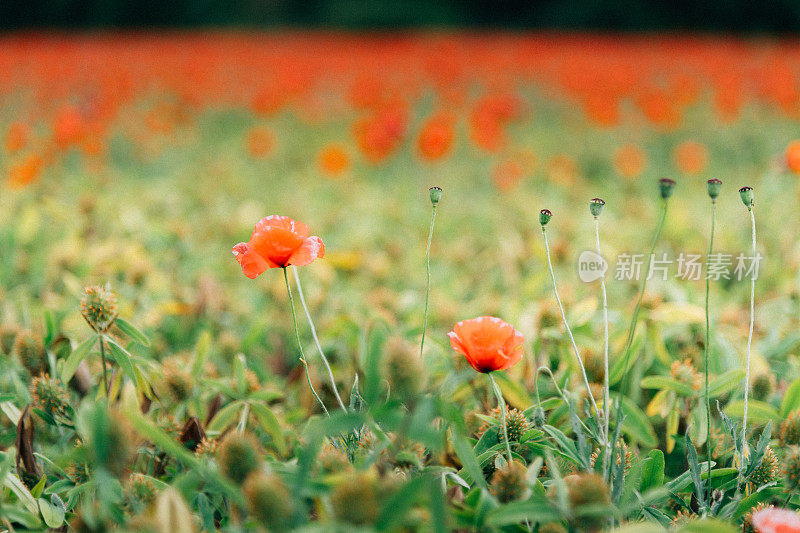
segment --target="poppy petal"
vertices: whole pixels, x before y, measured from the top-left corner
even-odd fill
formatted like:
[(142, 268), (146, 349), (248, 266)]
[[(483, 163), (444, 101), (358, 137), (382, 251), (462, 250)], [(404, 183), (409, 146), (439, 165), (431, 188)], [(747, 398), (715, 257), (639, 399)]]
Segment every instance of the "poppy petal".
[(272, 268), (260, 255), (250, 250), (247, 243), (240, 243), (233, 247), (232, 251), (240, 265), (244, 274), (252, 280), (269, 268)]
[(302, 245), (294, 251), (287, 261), (287, 265), (291, 264), (292, 265), (301, 266), (308, 265), (316, 259), (324, 256), (325, 250), (323, 241), (318, 236), (312, 236), (304, 240)]

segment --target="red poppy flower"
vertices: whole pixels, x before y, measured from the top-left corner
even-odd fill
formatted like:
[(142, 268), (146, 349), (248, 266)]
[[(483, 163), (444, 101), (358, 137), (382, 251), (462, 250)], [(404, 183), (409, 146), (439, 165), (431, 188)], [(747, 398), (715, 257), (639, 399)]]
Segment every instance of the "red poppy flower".
[(488, 316), (484, 316), (473, 319), (458, 322), (448, 335), (453, 349), (464, 355), (471, 366), (478, 372), (485, 373), (509, 368), (519, 362), (522, 357), (523, 347), (523, 336), (512, 326), (499, 318)]
[(242, 242), (233, 247), (233, 252), (245, 275), (252, 279), (271, 268), (284, 268), (290, 265), (301, 266), (309, 264), (316, 259), (324, 256), (325, 248), (322, 240), (316, 236), (309, 236), (309, 229), (305, 224), (284, 216), (271, 215), (261, 219), (256, 225), (249, 242)]
[(754, 513), (752, 519), (752, 524), (755, 530), (760, 533), (795, 533), (800, 532), (800, 516), (795, 512), (788, 509), (774, 508), (770, 507)]

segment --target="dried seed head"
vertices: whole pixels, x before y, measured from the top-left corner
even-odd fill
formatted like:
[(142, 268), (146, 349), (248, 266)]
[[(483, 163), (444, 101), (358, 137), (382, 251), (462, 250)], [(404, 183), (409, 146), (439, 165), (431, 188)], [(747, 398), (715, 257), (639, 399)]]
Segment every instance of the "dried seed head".
[(591, 213), (593, 217), (597, 218), (601, 213), (605, 204), (604, 200), (597, 198), (593, 198), (589, 204)]
[(800, 445), (800, 408), (789, 413), (786, 418), (781, 424), (779, 437), (782, 444), (786, 446), (796, 446)]
[(715, 201), (718, 196), (720, 192), (722, 183), (721, 180), (714, 178), (707, 180), (707, 191), (710, 198)]
[(426, 378), (425, 370), (418, 355), (412, 352), (411, 348), (402, 338), (392, 338), (388, 344), (387, 349), (387, 355), (384, 361), (384, 368), (391, 394), (405, 402), (411, 401), (422, 392), (425, 386)]
[(289, 526), (293, 512), (292, 505), (292, 499), (288, 489), (280, 477), (274, 474), (265, 474), (261, 472), (253, 472), (246, 480), (243, 486), (243, 490), (251, 515), (271, 531), (277, 531), (286, 530)]
[(754, 204), (754, 196), (753, 187), (746, 186), (739, 189), (740, 196), (745, 206), (750, 210), (751, 210)]
[(553, 215), (551, 211), (547, 209), (542, 209), (540, 212), (539, 216), (539, 220), (542, 227), (546, 226), (549, 222)]
[(800, 448), (793, 446), (788, 450), (785, 458), (783, 467), (784, 481), (783, 485), (786, 490), (790, 492), (797, 491), (800, 487)]
[(430, 187), (429, 191), (430, 199), (431, 203), (434, 207), (437, 206), (441, 199), (443, 191), (440, 187)]
[(81, 313), (89, 325), (97, 332), (105, 332), (110, 328), (116, 318), (118, 312), (115, 294), (111, 291), (109, 285), (104, 286), (94, 286), (86, 287), (81, 301)]
[(492, 493), (500, 502), (505, 503), (526, 498), (529, 490), (526, 478), (527, 471), (525, 466), (518, 462), (506, 463), (506, 464), (495, 471), (491, 479), (490, 490)]
[(331, 502), (335, 515), (340, 521), (356, 525), (364, 525), (373, 523), (377, 518), (379, 511), (378, 493), (377, 481), (374, 476), (367, 472), (349, 473), (335, 488), (331, 496)]
[(25, 330), (18, 333), (15, 340), (13, 350), (22, 365), (34, 376), (39, 374), (45, 371), (47, 367), (47, 357), (41, 337), (30, 331)]
[(667, 178), (663, 178), (658, 181), (660, 196), (665, 200), (671, 197), (676, 183), (674, 180)]
[(238, 483), (242, 483), (250, 474), (258, 469), (260, 464), (258, 445), (254, 437), (248, 433), (243, 433), (233, 432), (226, 437), (219, 447), (217, 454), (220, 470), (229, 478)]

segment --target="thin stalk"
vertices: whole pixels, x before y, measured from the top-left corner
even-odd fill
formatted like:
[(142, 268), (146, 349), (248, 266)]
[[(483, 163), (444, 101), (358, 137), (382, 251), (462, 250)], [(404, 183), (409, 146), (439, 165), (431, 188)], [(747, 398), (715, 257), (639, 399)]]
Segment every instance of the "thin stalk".
[(292, 268), (300, 301), (306, 316), (312, 333), (312, 336), (328, 373), (334, 394), (342, 410), (347, 411), (338, 390), (330, 364), (322, 349), (315, 327), (304, 298), (304, 294), (302, 289), (298, 272), (296, 267), (292, 266)]
[(486, 375), (488, 375), (498, 401), (498, 405), (501, 413), (502, 427), (509, 465), (513, 462), (513, 460), (510, 446), (507, 429), (506, 410), (506, 406), (500, 390), (491, 372)]
[(308, 384), (313, 394), (324, 410), (325, 414), (329, 416), (329, 413), (324, 403), (317, 393), (312, 382), (307, 362), (303, 349), (301, 340), (299, 334), (299, 329), (295, 311), (294, 300), (288, 278), (286, 267), (284, 267), (283, 270), (285, 282), (290, 302), (290, 306), (298, 345), (301, 355), (300, 360), (304, 366)]
[[(600, 277), (603, 306), (604, 338), (604, 383), (603, 392), (604, 396), (603, 401), (604, 406), (603, 410), (604, 430), (606, 437), (606, 460), (604, 463), (604, 470), (611, 459), (612, 449), (612, 444), (609, 437), (610, 431), (610, 399), (609, 354), (609, 340), (608, 307), (607, 294), (605, 282), (605, 273)], [(595, 215), (594, 220), (596, 243), (596, 253), (601, 257), (601, 251), (599, 233), (599, 219)]]
[[(709, 466), (709, 473), (711, 466), (711, 448), (710, 444), (711, 434), (711, 409), (709, 393), (709, 368), (710, 346), (710, 318), (709, 307), (710, 277), (707, 273), (706, 277), (705, 308), (706, 328), (704, 356), (705, 388), (705, 396), (707, 412), (707, 433), (706, 440), (707, 462)], [(712, 199), (711, 233), (710, 236), (708, 256), (706, 257), (711, 257), (713, 250), (713, 246), (715, 227), (716, 201)], [(707, 501), (710, 502), (711, 494), (710, 483), (707, 483)]]
[(422, 335), (420, 346), (420, 358), (422, 355), (427, 326), (429, 306), (429, 299), (431, 283), (430, 258), (430, 251), (437, 207), (434, 203), (432, 207), (432, 211), (427, 242), (426, 253), (426, 261), (427, 283), (425, 303), (425, 310)]
[(98, 339), (100, 346), (100, 350), (102, 365), (103, 374), (104, 392), (107, 398), (109, 394), (109, 388), (107, 375), (105, 350), (104, 345), (103, 338), (102, 334), (98, 334)]
[[(573, 335), (571, 329), (568, 324), (563, 306), (558, 293), (556, 283), (554, 272), (552, 265), (546, 231), (546, 227), (542, 226), (545, 247), (549, 270), (552, 278), (554, 292), (560, 311), (565, 328), (571, 341), (572, 346), (582, 374), (585, 386), (595, 412), (599, 414), (599, 410), (590, 388), (586, 371)], [(601, 435), (607, 441), (607, 436)]]
[[(745, 394), (744, 399), (743, 425), (742, 434), (742, 453), (747, 454), (747, 432), (746, 434), (747, 423), (749, 392), (751, 349), (754, 326), (754, 309), (755, 287), (755, 279), (756, 271), (753, 267), (751, 278), (750, 307), (750, 314), (749, 329), (746, 353), (746, 371), (744, 387)], [(752, 234), (752, 248), (753, 260), (756, 261), (756, 231), (755, 220), (752, 205), (749, 210), (751, 220)], [(744, 456), (742, 459), (742, 466), (744, 463)]]
[[(637, 301), (632, 318), (624, 350), (625, 358), (625, 362), (623, 367), (623, 371), (627, 370), (629, 361), (631, 348), (635, 333), (642, 301), (646, 286), (647, 279), (654, 250), (661, 233), (667, 213), (668, 201), (664, 200), (661, 216), (658, 223), (657, 228), (652, 240), (649, 253), (647, 257), (646, 270), (645, 274), (642, 279)], [(623, 384), (623, 390), (626, 386)]]

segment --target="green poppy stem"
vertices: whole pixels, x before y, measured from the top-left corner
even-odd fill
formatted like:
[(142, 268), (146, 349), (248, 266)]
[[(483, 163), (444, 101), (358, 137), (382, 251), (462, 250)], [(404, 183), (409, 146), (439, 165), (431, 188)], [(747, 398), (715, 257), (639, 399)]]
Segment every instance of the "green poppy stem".
[(423, 328), (420, 346), (420, 358), (422, 355), (427, 327), (429, 307), (429, 301), (431, 282), (430, 259), (430, 251), (435, 221), (437, 204), (433, 204), (432, 209), (426, 251), (426, 262), (427, 282)]
[(324, 403), (317, 393), (312, 382), (307, 362), (303, 349), (299, 333), (299, 329), (295, 309), (293, 297), (287, 274), (286, 267), (283, 267), (284, 278), (290, 302), (290, 306), (298, 345), (301, 354), (300, 361), (304, 366), (308, 384), (313, 394), (324, 410), (325, 414), (329, 416), (329, 413)]
[(501, 413), (502, 429), (507, 452), (509, 465), (513, 462), (513, 459), (509, 441), (507, 428), (506, 405), (501, 392), (491, 372), (486, 374), (488, 375), (492, 385), (493, 389), (498, 401), (498, 406)]
[[(711, 417), (712, 417), (709, 393), (709, 369), (710, 347), (710, 321), (709, 304), (710, 282), (710, 277), (707, 273), (706, 278), (705, 307), (706, 329), (704, 352), (705, 395), (707, 414), (707, 428), (706, 441), (707, 461), (710, 473), (711, 465)], [(711, 230), (707, 260), (713, 254), (713, 245), (715, 230), (716, 201), (712, 199)], [(707, 482), (707, 501), (710, 502), (711, 488), (711, 484)]]

